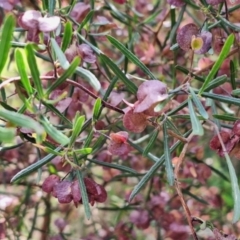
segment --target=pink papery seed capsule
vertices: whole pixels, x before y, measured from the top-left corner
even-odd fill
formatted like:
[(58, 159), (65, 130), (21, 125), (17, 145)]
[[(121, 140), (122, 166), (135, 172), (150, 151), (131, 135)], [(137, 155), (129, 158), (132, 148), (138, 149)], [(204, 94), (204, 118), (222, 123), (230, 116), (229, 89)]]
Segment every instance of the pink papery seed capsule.
[(72, 184), (71, 187), (71, 191), (73, 198), (74, 205), (77, 207), (80, 202), (82, 198), (81, 192), (80, 190), (79, 183), (76, 179)]
[(67, 180), (62, 180), (64, 181), (60, 182), (54, 186), (53, 192), (56, 196), (58, 199), (59, 203), (69, 203), (71, 202), (73, 198), (71, 190), (71, 182)]
[(55, 175), (51, 175), (45, 179), (42, 185), (42, 189), (44, 192), (51, 193), (53, 190), (54, 186), (60, 182), (60, 180), (59, 176)]

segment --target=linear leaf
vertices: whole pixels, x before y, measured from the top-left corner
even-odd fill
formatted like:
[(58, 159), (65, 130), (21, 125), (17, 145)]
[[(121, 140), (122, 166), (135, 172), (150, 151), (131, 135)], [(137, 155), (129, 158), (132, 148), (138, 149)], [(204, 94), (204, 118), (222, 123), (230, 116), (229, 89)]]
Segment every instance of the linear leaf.
[[(91, 217), (91, 211), (89, 205), (89, 201), (87, 192), (86, 187), (84, 181), (83, 175), (81, 171), (77, 170), (77, 172), (76, 170), (77, 176), (79, 183), (80, 190), (82, 198), (82, 202), (84, 206), (84, 209), (87, 219), (90, 219)], [(74, 161), (77, 165), (77, 157), (74, 153)]]
[(232, 91), (232, 95), (240, 95), (240, 89), (239, 88)]
[(202, 104), (198, 97), (195, 93), (191, 87), (189, 87), (189, 90), (192, 96), (192, 99), (200, 114), (204, 119), (208, 119), (209, 118), (208, 114)]
[(77, 30), (77, 32), (80, 32), (83, 27), (91, 20), (93, 16), (95, 11), (93, 10), (92, 10), (89, 12), (88, 13), (79, 26)]
[[(165, 158), (165, 157), (164, 153), (155, 163), (148, 171), (134, 188), (129, 198), (129, 202), (136, 196), (143, 187), (149, 180), (150, 178), (154, 176), (155, 173), (164, 162)], [(170, 153), (171, 153), (176, 150), (176, 149), (181, 143), (181, 141), (177, 141), (170, 149)], [(190, 133), (192, 131), (190, 131), (183, 135), (185, 135), (186, 138)]]
[(215, 75), (219, 69), (225, 59), (230, 51), (232, 45), (234, 41), (234, 36), (232, 33), (226, 40), (222, 49), (219, 55), (217, 60), (213, 66), (211, 70), (205, 80), (205, 81), (202, 86), (200, 90), (199, 89), (199, 94), (201, 95), (209, 84), (209, 83)]
[(151, 136), (148, 143), (143, 152), (143, 156), (146, 156), (150, 151), (153, 146), (154, 145), (159, 133), (159, 132), (160, 131), (155, 129), (151, 134)]
[(237, 86), (236, 85), (236, 78), (235, 80), (236, 76), (236, 72), (234, 63), (231, 59), (230, 62), (230, 79), (233, 91), (234, 90), (235, 90)]
[(21, 80), (22, 83), (24, 87), (28, 94), (29, 95), (31, 95), (33, 92), (33, 90), (26, 70), (27, 68), (24, 61), (23, 55), (20, 49), (16, 49), (15, 52), (15, 59), (19, 74), (20, 74)]
[(11, 41), (15, 24), (14, 16), (10, 15), (8, 16), (7, 16), (6, 20), (4, 23), (2, 32), (1, 36), (0, 47), (0, 75), (6, 63), (11, 45)]
[(136, 55), (135, 55), (130, 51), (121, 43), (116, 39), (111, 36), (108, 35), (107, 37), (108, 39), (113, 45), (114, 46), (120, 50), (122, 54), (123, 54), (130, 60), (135, 64), (146, 74), (152, 79), (156, 79), (156, 78), (146, 66), (146, 65), (141, 62), (137, 57)]
[(48, 0), (48, 10), (50, 14), (50, 15), (54, 15), (54, 11), (56, 6), (56, 0)]
[(29, 44), (28, 43), (25, 49), (26, 51), (28, 64), (31, 72), (33, 83), (34, 81), (34, 86), (36, 87), (37, 93), (40, 99), (42, 99), (44, 96), (42, 84), (40, 77), (40, 74), (36, 60), (33, 48), (30, 44)]
[(133, 169), (129, 168), (129, 167), (116, 164), (112, 163), (109, 163), (105, 162), (92, 159), (88, 159), (88, 161), (92, 162), (98, 165), (100, 165), (106, 167), (117, 169), (124, 172), (128, 172), (133, 174), (137, 174), (137, 172)]
[(170, 151), (168, 143), (168, 139), (169, 137), (167, 133), (167, 124), (165, 121), (163, 124), (163, 128), (164, 144), (164, 149), (165, 161), (167, 176), (168, 182), (170, 186), (173, 186), (174, 182), (174, 176), (172, 164), (171, 158)]
[(165, 119), (167, 120), (165, 120), (168, 126), (168, 128), (171, 128), (177, 135), (182, 136), (182, 134), (175, 125), (170, 119), (169, 117), (167, 118)]
[(77, 67), (80, 63), (80, 59), (77, 57), (75, 57), (68, 69), (47, 89), (47, 95), (48, 95), (55, 89), (60, 85), (68, 78), (73, 74), (74, 74), (75, 71)]
[(227, 121), (236, 121), (240, 119), (237, 117), (236, 117), (229, 115), (224, 115), (226, 114), (223, 115), (213, 114), (213, 117), (220, 120)]
[(129, 80), (126, 76), (118, 67), (111, 59), (106, 56), (102, 54), (100, 54), (100, 58), (110, 67), (114, 74), (116, 74), (116, 76), (118, 76), (121, 81), (122, 79), (122, 81), (126, 86), (126, 87), (131, 93), (136, 94), (137, 90), (137, 88), (135, 84)]
[(62, 42), (61, 48), (64, 53), (65, 51), (68, 47), (71, 42), (72, 38), (72, 23), (68, 21), (65, 25), (64, 30)]
[(86, 189), (81, 171), (77, 171), (77, 175), (79, 183), (81, 195), (82, 197), (82, 201), (84, 208), (84, 209), (87, 219), (90, 219), (91, 217), (91, 211), (89, 205), (89, 201)]
[(238, 98), (236, 98), (228, 96), (221, 95), (212, 93), (205, 92), (201, 94), (203, 95), (201, 96), (212, 99), (222, 102), (224, 102), (230, 104), (237, 105), (235, 106), (240, 106), (240, 99)]
[(74, 144), (82, 129), (83, 123), (84, 125), (85, 118), (84, 116), (80, 116), (76, 115), (77, 116), (75, 121), (74, 122), (72, 133), (69, 144), (69, 148), (70, 147)]
[[(92, 153), (92, 148), (84, 148), (80, 149), (74, 149), (74, 153), (76, 154), (87, 155), (91, 153)], [(68, 153), (71, 154), (71, 152)]]
[(88, 70), (81, 67), (77, 67), (76, 70), (76, 74), (77, 74), (87, 81), (96, 91), (100, 91), (101, 87), (100, 83), (94, 74), (92, 73)]
[(239, 189), (238, 180), (236, 175), (235, 170), (230, 159), (229, 155), (225, 152), (224, 151), (225, 158), (226, 158), (229, 171), (231, 182), (233, 198), (234, 198), (234, 209), (233, 223), (237, 222), (239, 220), (240, 216), (240, 193)]
[(220, 76), (216, 77), (218, 78), (213, 79), (205, 89), (206, 93), (207, 92), (221, 85), (227, 81), (227, 75), (224, 75)]
[(51, 111), (59, 117), (59, 119), (60, 119), (68, 125), (69, 125), (70, 129), (72, 126), (72, 122), (63, 114), (56, 108), (52, 105), (47, 103), (44, 101), (42, 101), (42, 103), (45, 107), (46, 106), (47, 109)]
[[(31, 173), (35, 171), (43, 166), (52, 160), (55, 156), (54, 154), (49, 154), (40, 160), (27, 167), (16, 174), (11, 180), (11, 182), (14, 182), (19, 180), (25, 177)], [(59, 147), (60, 148), (56, 148), (55, 151), (60, 151), (61, 148)]]
[(44, 130), (43, 129), (43, 128), (39, 123), (28, 116), (15, 112), (4, 109), (1, 109), (0, 112), (0, 117), (1, 117), (14, 124), (17, 126), (24, 127), (32, 129), (38, 134), (42, 134)]
[(94, 104), (93, 111), (93, 120), (96, 121), (99, 117), (99, 116), (101, 109), (102, 105), (101, 102), (101, 98), (97, 98)]
[(193, 132), (193, 134), (202, 136), (204, 132), (203, 128), (195, 112), (191, 98), (188, 98), (188, 103), (190, 118), (192, 126)]
[(40, 121), (48, 135), (57, 142), (63, 145), (63, 146), (67, 144), (68, 142), (69, 144), (69, 138), (60, 131), (55, 128), (48, 120), (47, 118), (42, 116)]
[(67, 69), (68, 69), (70, 64), (69, 63), (65, 55), (54, 38), (51, 38), (51, 43), (55, 53), (57, 57), (62, 68), (66, 70)]

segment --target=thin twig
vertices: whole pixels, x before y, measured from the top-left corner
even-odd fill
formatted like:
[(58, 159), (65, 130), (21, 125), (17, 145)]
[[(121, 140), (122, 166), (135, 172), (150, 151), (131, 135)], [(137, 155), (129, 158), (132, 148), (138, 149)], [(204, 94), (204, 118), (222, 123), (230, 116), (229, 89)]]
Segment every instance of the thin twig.
[[(212, 62), (212, 63), (201, 69), (194, 72), (192, 73), (196, 75), (202, 74), (201, 73), (206, 71), (212, 68), (215, 63), (216, 62)], [(239, 47), (235, 47), (237, 48), (232, 49), (229, 54), (228, 54), (226, 58), (227, 58), (235, 54), (236, 53), (238, 53), (239, 49)], [(190, 78), (192, 77), (190, 75), (192, 74), (189, 73), (184, 80), (183, 83), (186, 83), (189, 79)]]
[[(100, 98), (88, 89), (79, 83), (69, 79), (67, 79), (66, 82), (70, 83), (72, 85), (81, 89), (87, 93), (92, 97), (95, 99)], [(101, 99), (102, 103), (103, 106), (113, 110), (122, 114), (124, 114), (123, 110), (112, 105), (103, 100), (102, 101)]]
[[(74, 81), (70, 79), (66, 79), (66, 83), (67, 82), (72, 85), (81, 89), (84, 91), (93, 98), (95, 99), (99, 98), (98, 96), (82, 85), (81, 84)], [(105, 107), (120, 113), (123, 114), (124, 114), (123, 110), (112, 105), (103, 100), (100, 101), (102, 101), (102, 105)], [(6, 86), (6, 85), (15, 81), (20, 81), (21, 79), (21, 77), (14, 77), (6, 80), (0, 84), (0, 89)], [(54, 80), (57, 79), (53, 76), (40, 76), (39, 78), (42, 80)], [(32, 76), (28, 76), (29, 79), (32, 79)]]
[(190, 229), (194, 239), (197, 240), (198, 240), (198, 238), (192, 224), (192, 220), (191, 213), (183, 197), (183, 196), (180, 185), (179, 184), (178, 178), (178, 174), (180, 167), (183, 162), (187, 149), (189, 143), (194, 135), (192, 134), (191, 133), (187, 139), (188, 140), (187, 144), (186, 142), (181, 153), (178, 159), (178, 161), (175, 167), (175, 187), (178, 195), (180, 199), (182, 205), (185, 212)]

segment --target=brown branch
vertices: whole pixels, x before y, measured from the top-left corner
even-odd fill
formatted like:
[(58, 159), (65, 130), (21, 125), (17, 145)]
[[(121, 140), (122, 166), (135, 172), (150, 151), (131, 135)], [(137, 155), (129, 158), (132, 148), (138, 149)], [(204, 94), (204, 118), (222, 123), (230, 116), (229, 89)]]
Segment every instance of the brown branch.
[[(69, 79), (68, 79), (65, 81), (72, 85), (81, 89), (84, 91), (93, 98), (95, 99), (99, 98), (98, 96), (82, 85), (81, 84)], [(112, 105), (103, 100), (100, 101), (102, 101), (102, 105), (105, 107), (120, 113), (123, 114), (124, 114), (123, 110)], [(16, 81), (20, 81), (21, 79), (21, 77), (14, 77), (6, 80), (0, 84), (0, 89), (4, 87), (8, 84)], [(43, 80), (54, 80), (57, 79), (53, 76), (40, 76), (40, 79)], [(28, 76), (29, 79), (32, 79), (32, 76)]]
[[(82, 85), (81, 84), (69, 79), (67, 79), (66, 82), (70, 83), (72, 85), (81, 89), (87, 93), (92, 97), (95, 99), (100, 98), (88, 89)], [(103, 100), (102, 101), (101, 99), (102, 103), (103, 106), (113, 110), (122, 114), (124, 114), (123, 110), (112, 105)]]
[(188, 138), (187, 137), (188, 142), (186, 143), (185, 144), (181, 153), (178, 159), (178, 161), (175, 167), (175, 171), (174, 169), (175, 175), (175, 187), (178, 195), (180, 199), (182, 205), (185, 212), (186, 217), (192, 234), (194, 239), (197, 240), (198, 240), (198, 238), (192, 224), (192, 220), (191, 213), (183, 197), (183, 196), (180, 185), (178, 179), (178, 173), (181, 165), (182, 165), (187, 149), (188, 145), (191, 140), (193, 136), (193, 134), (190, 134)]

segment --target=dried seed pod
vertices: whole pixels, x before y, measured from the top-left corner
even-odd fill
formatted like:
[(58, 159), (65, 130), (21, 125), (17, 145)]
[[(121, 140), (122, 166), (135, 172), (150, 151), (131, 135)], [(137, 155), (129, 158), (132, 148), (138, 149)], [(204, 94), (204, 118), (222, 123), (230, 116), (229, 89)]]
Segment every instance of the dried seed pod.
[(198, 28), (195, 24), (191, 23), (189, 24), (187, 24), (180, 29), (177, 34), (177, 42), (181, 49), (188, 51), (191, 47), (192, 36), (197, 36), (199, 32)]

